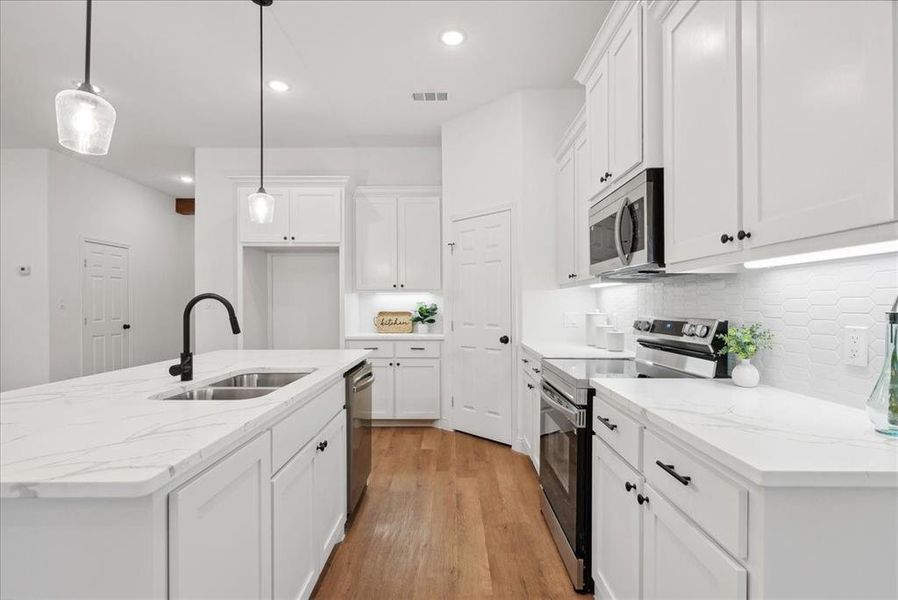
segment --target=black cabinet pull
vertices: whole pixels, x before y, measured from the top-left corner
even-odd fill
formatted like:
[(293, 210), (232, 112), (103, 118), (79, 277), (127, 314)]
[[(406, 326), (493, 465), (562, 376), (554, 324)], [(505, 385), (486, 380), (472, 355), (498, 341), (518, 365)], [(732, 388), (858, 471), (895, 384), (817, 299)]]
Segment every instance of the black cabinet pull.
[(404, 284), (400, 284), (400, 287), (403, 288), (404, 288)]
[(606, 178), (604, 176), (600, 178), (600, 183), (604, 183), (606, 180)]
[(737, 234), (737, 238), (741, 241), (747, 238), (751, 238), (751, 233), (743, 230), (739, 230)]
[(394, 288), (398, 287), (396, 286), (398, 285), (394, 283), (392, 286)]
[(625, 488), (627, 492), (629, 492), (633, 490), (637, 487), (636, 485), (629, 482), (625, 482)]
[(535, 386), (532, 384), (528, 383), (527, 385), (528, 389), (535, 389)]
[(644, 496), (640, 494), (637, 494), (637, 503), (641, 505), (649, 502), (649, 500), (648, 496)]
[(536, 373), (540, 373), (541, 371), (541, 370), (535, 367), (531, 367), (532, 371)]
[(615, 424), (611, 423), (610, 419), (608, 418), (602, 417), (597, 415), (598, 420), (604, 424), (608, 429), (612, 431), (616, 430), (618, 426)]
[(527, 359), (521, 359), (524, 364), (528, 364), (529, 362), (529, 360)]
[(291, 238), (291, 240), (295, 240), (295, 236), (291, 236), (290, 240)]
[(317, 450), (322, 452), (326, 450), (328, 443), (326, 440), (321, 442), (317, 445)]
[(725, 244), (734, 240), (733, 236), (729, 235), (725, 233), (721, 235), (720, 239), (722, 244)]
[(123, 330), (127, 330), (131, 329), (131, 325), (129, 323), (125, 323), (121, 326)]
[(399, 362), (396, 362), (396, 366), (399, 367), (397, 366), (401, 366)]
[(421, 347), (410, 347), (410, 350), (419, 351), (423, 351), (427, 348)]
[(389, 365), (387, 365), (392, 367), (393, 366), (393, 362), (389, 362)]
[(663, 463), (658, 459), (655, 464), (678, 481), (683, 485), (686, 486), (691, 482), (691, 477), (687, 476), (681, 475), (675, 471), (675, 466), (671, 464), (667, 464)]
[(283, 240), (285, 240), (285, 242), (288, 238), (287, 236), (283, 236)]

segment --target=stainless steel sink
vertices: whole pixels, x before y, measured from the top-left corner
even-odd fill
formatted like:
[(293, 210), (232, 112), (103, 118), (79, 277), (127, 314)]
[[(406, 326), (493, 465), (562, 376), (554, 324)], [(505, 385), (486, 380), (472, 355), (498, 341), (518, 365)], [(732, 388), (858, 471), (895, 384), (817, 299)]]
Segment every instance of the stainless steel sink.
[(308, 372), (257, 372), (236, 375), (222, 380), (211, 383), (208, 387), (249, 388), (277, 388), (285, 386), (296, 381), (310, 373)]
[(162, 400), (238, 400), (257, 398), (271, 393), (277, 389), (276, 387), (205, 387), (182, 392), (162, 398)]

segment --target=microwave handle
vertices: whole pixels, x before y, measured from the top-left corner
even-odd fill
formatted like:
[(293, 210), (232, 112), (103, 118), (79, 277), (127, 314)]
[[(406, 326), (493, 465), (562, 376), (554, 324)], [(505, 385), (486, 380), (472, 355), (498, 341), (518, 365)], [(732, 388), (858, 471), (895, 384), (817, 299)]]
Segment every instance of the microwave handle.
[(621, 202), (615, 218), (615, 223), (614, 236), (616, 248), (619, 257), (623, 265), (626, 266), (630, 264), (630, 256), (624, 252), (620, 237), (620, 229), (624, 213), (629, 204), (629, 199), (625, 197)]

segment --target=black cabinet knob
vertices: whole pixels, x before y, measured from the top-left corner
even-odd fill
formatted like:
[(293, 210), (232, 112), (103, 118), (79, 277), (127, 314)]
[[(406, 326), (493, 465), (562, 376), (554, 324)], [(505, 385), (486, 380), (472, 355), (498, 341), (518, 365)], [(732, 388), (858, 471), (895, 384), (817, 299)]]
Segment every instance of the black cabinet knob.
[(404, 288), (404, 284), (400, 284), (400, 287), (403, 288)]
[(528, 389), (535, 389), (535, 386), (532, 384), (528, 383), (527, 385)]
[(606, 180), (606, 178), (604, 176), (600, 178), (600, 183), (604, 183)]
[(283, 240), (285, 240), (285, 242), (288, 238), (287, 236), (283, 236)]
[(524, 364), (530, 363), (528, 359), (521, 359)]
[(637, 494), (637, 503), (641, 505), (649, 502), (649, 498), (640, 494)]
[(503, 344), (508, 344), (510, 340), (510, 338), (506, 335), (504, 335), (499, 338), (499, 342)]
[(396, 286), (398, 285), (394, 283), (392, 286), (394, 288), (398, 287)]
[(326, 440), (321, 442), (317, 445), (317, 450), (322, 452), (326, 450), (328, 443)]
[(290, 238), (291, 240), (295, 240), (295, 236), (291, 236)]
[(747, 238), (751, 238), (751, 233), (743, 230), (739, 230), (737, 234), (737, 238), (741, 241)]
[(122, 328), (123, 330), (127, 330), (131, 329), (131, 324), (127, 323), (123, 323)]
[(625, 482), (625, 488), (627, 492), (629, 492), (633, 490), (637, 487), (636, 485), (629, 482)]
[(722, 244), (725, 244), (734, 240), (733, 236), (729, 235), (725, 233), (721, 235), (720, 239)]
[(606, 180), (609, 180), (612, 176), (613, 175), (609, 172), (606, 172), (604, 176)]

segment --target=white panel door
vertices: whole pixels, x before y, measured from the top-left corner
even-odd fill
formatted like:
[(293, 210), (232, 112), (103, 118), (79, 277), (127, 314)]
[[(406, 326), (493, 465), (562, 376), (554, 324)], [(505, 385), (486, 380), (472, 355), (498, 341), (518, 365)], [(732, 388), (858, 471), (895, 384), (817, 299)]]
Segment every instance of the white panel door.
[(251, 222), (247, 199), (250, 194), (255, 192), (257, 188), (242, 187), (238, 189), (237, 210), (240, 226), (240, 241), (251, 243), (289, 243), (290, 229), (290, 213), (289, 188), (277, 187), (266, 188), (267, 193), (274, 197), (275, 203), (273, 222), (269, 224), (260, 224)]
[(590, 182), (590, 197), (594, 197), (603, 191), (610, 183), (610, 129), (609, 120), (610, 116), (609, 97), (608, 57), (606, 53), (600, 60), (586, 86), (587, 135), (590, 155), (588, 178)]
[(513, 382), (511, 334), (511, 244), (510, 212), (503, 212), (455, 221), (453, 225), (454, 251), (452, 257), (454, 268), (452, 287), (454, 330), (452, 334), (453, 357), (452, 392), (454, 399), (454, 428), (510, 445), (512, 437), (511, 393)]
[(587, 134), (583, 133), (574, 141), (574, 170), (575, 174), (574, 195), (574, 229), (573, 236), (575, 245), (574, 256), (574, 271), (577, 280), (590, 278), (589, 233), (590, 184), (589, 177), (589, 142)]
[(610, 179), (617, 181), (625, 181), (633, 168), (641, 163), (643, 154), (642, 142), (643, 138), (642, 67), (642, 8), (640, 3), (634, 3), (634, 6), (612, 39), (608, 52), (608, 67), (610, 106)]
[(575, 173), (574, 152), (572, 147), (562, 157), (557, 167), (556, 178), (556, 277), (560, 284), (571, 283), (575, 272), (574, 214), (576, 201), (575, 196)]
[(319, 572), (319, 548), (314, 510), (314, 460), (317, 450), (315, 443), (309, 443), (272, 478), (273, 532), (273, 595), (275, 599), (292, 600), (309, 598), (313, 589)]
[(289, 211), (290, 235), (290, 241), (297, 243), (322, 244), (339, 244), (342, 237), (342, 193), (340, 189), (330, 188), (301, 188), (290, 190)]
[(760, 2), (749, 0), (743, 3), (743, 75), (744, 229), (751, 234), (748, 248), (886, 222), (896, 218), (895, 161), (895, 41), (898, 6), (895, 2), (855, 1), (804, 2), (800, 1)]
[(415, 290), (438, 290), (442, 288), (441, 267), (441, 215), (439, 198), (427, 197), (423, 198), (403, 197), (398, 200), (398, 282), (400, 288)]
[(314, 459), (314, 477), (315, 487), (314, 491), (315, 519), (317, 530), (316, 535), (319, 551), (319, 564), (324, 565), (335, 545), (343, 539), (346, 510), (347, 486), (346, 433), (346, 413), (343, 409), (329, 423), (315, 440), (316, 455)]
[(247, 599), (271, 597), (271, 467), (270, 433), (266, 432), (222, 460), (169, 495), (169, 593), (171, 598)]
[(415, 359), (405, 358), (399, 358), (396, 363), (395, 376), (395, 418), (407, 419), (436, 419), (440, 418), (441, 409), (440, 360), (419, 358)]
[(85, 241), (82, 248), (83, 264), (82, 291), (82, 376), (124, 368), (131, 366), (129, 267), (129, 248)]
[(740, 222), (739, 151), (739, 49), (738, 4), (728, 0), (686, 0), (677, 4), (662, 22), (663, 60), (663, 81), (665, 192), (665, 248), (667, 262), (671, 263), (733, 252), (741, 249), (742, 243), (736, 237)]
[(369, 359), (375, 379), (372, 389), (372, 419), (392, 419), (395, 415), (394, 399), (395, 381), (395, 376), (394, 360), (382, 358), (376, 359)]
[(385, 290), (398, 288), (397, 218), (397, 198), (373, 198), (357, 197), (355, 204), (355, 256), (356, 288), (360, 290)]
[(702, 533), (647, 483), (643, 494), (648, 496), (649, 502), (642, 505), (644, 511), (644, 540), (643, 587), (645, 600), (697, 599), (720, 600), (744, 600), (747, 596), (747, 571)]
[(606, 444), (594, 437), (593, 462), (593, 508), (592, 512), (593, 574), (598, 595), (612, 600), (639, 599), (641, 595), (642, 527), (642, 509), (637, 502), (637, 494), (642, 492), (642, 477), (630, 467)]

